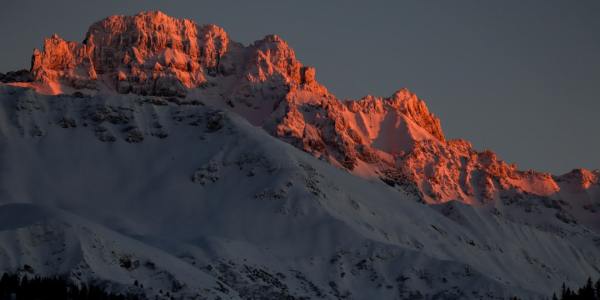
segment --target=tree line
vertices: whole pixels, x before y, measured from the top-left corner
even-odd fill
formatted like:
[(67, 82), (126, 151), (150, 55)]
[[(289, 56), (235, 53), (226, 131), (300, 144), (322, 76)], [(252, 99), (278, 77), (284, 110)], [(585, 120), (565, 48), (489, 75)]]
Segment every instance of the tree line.
[(78, 286), (70, 282), (68, 279), (60, 277), (40, 277), (38, 276), (30, 278), (26, 276), (4, 273), (0, 280), (0, 300), (141, 300), (137, 295), (125, 294), (114, 294), (94, 285), (88, 285)]
[[(574, 289), (569, 288), (563, 283), (560, 291), (558, 295), (555, 292), (552, 297), (552, 300), (600, 300), (600, 279), (594, 283), (591, 278), (589, 278), (584, 285), (578, 288)], [(520, 298), (516, 297), (511, 297), (510, 300), (521, 300)]]
[(593, 283), (592, 279), (588, 277), (588, 279), (584, 285), (576, 289), (571, 290), (568, 286), (567, 288), (563, 282), (563, 284), (559, 295), (554, 294), (552, 299), (555, 300), (600, 300), (600, 279)]
[[(4, 273), (0, 279), (0, 300), (141, 300), (140, 296), (132, 294), (116, 294), (105, 291), (103, 288), (93, 285), (85, 285), (79, 286), (74, 284), (64, 277), (44, 277), (36, 276), (31, 278), (14, 274)], [(551, 300), (600, 300), (600, 279), (594, 283), (590, 277), (584, 285), (576, 289), (572, 289), (563, 284), (559, 294), (554, 293)], [(519, 299), (514, 296), (511, 300)], [(138, 285), (137, 280), (135, 285)]]

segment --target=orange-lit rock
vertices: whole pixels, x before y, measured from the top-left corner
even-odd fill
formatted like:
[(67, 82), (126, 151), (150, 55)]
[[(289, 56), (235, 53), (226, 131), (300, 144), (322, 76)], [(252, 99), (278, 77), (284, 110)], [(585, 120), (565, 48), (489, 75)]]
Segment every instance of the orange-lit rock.
[(43, 51), (35, 50), (32, 59), (32, 65), (31, 70), (34, 80), (50, 85), (54, 84), (59, 81), (65, 81), (67, 84), (76, 88), (89, 88), (92, 81), (97, 79), (97, 74), (90, 56), (91, 49), (87, 47), (87, 45), (74, 42), (67, 42), (55, 34), (51, 38), (45, 39)]
[(108, 88), (121, 93), (133, 93), (147, 95), (183, 96), (193, 89), (200, 95), (217, 95), (217, 101), (223, 101), (234, 111), (244, 116), (253, 124), (305, 151), (361, 176), (379, 178), (391, 185), (409, 185), (415, 188), (424, 202), (437, 203), (453, 200), (475, 203), (501, 199), (513, 193), (550, 197), (562, 190), (558, 182), (570, 181), (583, 190), (598, 183), (598, 174), (587, 171), (575, 171), (562, 177), (531, 171), (524, 172), (502, 161), (491, 151), (478, 152), (465, 140), (446, 140), (439, 120), (415, 94), (403, 88), (387, 98), (367, 96), (355, 101), (340, 101), (316, 80), (316, 69), (304, 65), (297, 59), (294, 50), (278, 35), (269, 35), (247, 46), (229, 40), (227, 33), (216, 25), (199, 26), (189, 20), (172, 18), (160, 12), (144, 12), (133, 16), (112, 16), (93, 24), (82, 43), (68, 42), (55, 35), (45, 40), (43, 51), (34, 51), (31, 70), (35, 83), (12, 83), (24, 86), (31, 85), (46, 93), (60, 93), (65, 89)]
[(134, 16), (112, 16), (96, 23), (90, 27), (83, 43), (67, 42), (55, 35), (45, 41), (43, 50), (34, 52), (32, 60), (32, 70), (35, 80), (44, 83), (57, 82), (78, 88), (97, 88), (98, 80), (122, 93), (132, 92), (141, 94), (176, 95), (185, 94), (187, 88), (194, 88), (205, 82), (206, 75), (216, 75), (219, 71), (220, 61), (227, 51), (229, 42), (227, 35), (220, 27), (213, 25), (198, 26), (192, 21), (172, 18), (160, 12), (144, 12)]
[(592, 186), (600, 183), (600, 170), (591, 171), (586, 169), (575, 169), (570, 172), (556, 178), (558, 182), (563, 183), (569, 184), (572, 189), (576, 191), (582, 191), (586, 190)]

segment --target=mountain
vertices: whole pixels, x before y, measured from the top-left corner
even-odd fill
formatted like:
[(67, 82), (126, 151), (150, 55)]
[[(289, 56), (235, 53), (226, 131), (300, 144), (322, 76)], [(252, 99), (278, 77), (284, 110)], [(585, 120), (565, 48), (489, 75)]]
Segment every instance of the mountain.
[(589, 277), (600, 278), (600, 172), (578, 169), (561, 176), (521, 170), (500, 160), (492, 151), (477, 152), (466, 140), (446, 140), (440, 121), (415, 94), (403, 88), (388, 98), (368, 96), (358, 100), (340, 100), (316, 80), (315, 69), (299, 63), (288, 43), (273, 34), (246, 46), (231, 40), (221, 27), (172, 18), (160, 12), (143, 12), (133, 16), (111, 16), (92, 25), (82, 43), (66, 41), (55, 35), (45, 40), (43, 50), (34, 50), (31, 70), (0, 76), (0, 166), (0, 270), (26, 274), (63, 275), (80, 284), (91, 282), (105, 286), (107, 290), (137, 293), (152, 298), (215, 298), (434, 299), (503, 299), (515, 295), (528, 299), (545, 299), (564, 282), (577, 287)]

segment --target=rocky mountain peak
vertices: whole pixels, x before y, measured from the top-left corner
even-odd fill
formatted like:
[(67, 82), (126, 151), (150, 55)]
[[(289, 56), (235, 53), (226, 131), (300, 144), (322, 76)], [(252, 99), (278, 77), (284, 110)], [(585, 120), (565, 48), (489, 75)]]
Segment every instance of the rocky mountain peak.
[(440, 121), (433, 113), (429, 112), (428, 108), (424, 101), (418, 98), (417, 95), (411, 92), (408, 89), (404, 88), (395, 92), (392, 96), (387, 98), (377, 97), (369, 95), (357, 101), (352, 101), (348, 102), (349, 109), (355, 112), (360, 112), (368, 114), (379, 113), (383, 113), (387, 111), (394, 111), (403, 114), (417, 125), (421, 127), (438, 140), (444, 142), (445, 138)]
[[(190, 20), (172, 18), (161, 12), (142, 12), (133, 16), (112, 16), (92, 24), (83, 43), (67, 41), (55, 35), (45, 40), (43, 50), (34, 50), (31, 72), (34, 82), (29, 85), (45, 93), (57, 94), (66, 89), (105, 89), (125, 93), (185, 98), (192, 89), (194, 97), (224, 104), (257, 126), (305, 151), (361, 176), (380, 178), (392, 185), (409, 183), (417, 188), (423, 201), (435, 203), (457, 200), (473, 203), (501, 198), (514, 192), (551, 197), (561, 189), (556, 181), (571, 179), (585, 186), (598, 181), (598, 174), (583, 171), (559, 178), (544, 173), (519, 171), (515, 165), (507, 164), (490, 151), (477, 152), (468, 141), (446, 139), (439, 120), (415, 94), (407, 89), (400, 89), (389, 97), (367, 96), (355, 101), (341, 101), (316, 81), (315, 68), (302, 65), (291, 46), (278, 35), (268, 35), (247, 46), (232, 41), (221, 27), (214, 25), (198, 25)], [(26, 76), (1, 76), (3, 81)]]
[(303, 66), (296, 58), (294, 50), (278, 35), (269, 35), (249, 46), (245, 47), (230, 40), (224, 29), (216, 25), (199, 25), (187, 19), (176, 19), (158, 11), (152, 11), (130, 16), (117, 15), (108, 17), (93, 24), (89, 29), (82, 43), (67, 41), (55, 35), (45, 40), (43, 50), (34, 50), (31, 71), (39, 91), (52, 94), (62, 93), (63, 87), (97, 89), (105, 86), (121, 93), (128, 93), (173, 96), (184, 96), (189, 89), (200, 87), (209, 81), (209, 77), (236, 75), (243, 78), (251, 85), (267, 83), (288, 85), (288, 89), (299, 86), (326, 94), (326, 89), (316, 82), (314, 68)]
[[(59, 88), (59, 83), (78, 88), (97, 88), (97, 80), (123, 93), (131, 92), (140, 94), (177, 95), (185, 94), (185, 89), (197, 87), (204, 83), (207, 75), (213, 76), (219, 73), (219, 63), (228, 50), (229, 40), (227, 33), (221, 28), (215, 25), (198, 26), (191, 20), (172, 18), (161, 12), (143, 12), (133, 16), (112, 16), (95, 23), (89, 28), (85, 40), (81, 43), (66, 41), (56, 35), (46, 40), (42, 51), (35, 50), (32, 60), (32, 73), (36, 81)], [(51, 91), (59, 94), (60, 89)]]
[(570, 172), (563, 175), (557, 177), (557, 182), (563, 182), (568, 183), (578, 188), (583, 190), (587, 189), (591, 186), (600, 183), (600, 170), (591, 171), (591, 170), (581, 168), (575, 169)]
[(296, 57), (295, 51), (278, 35), (271, 34), (266, 36), (262, 39), (255, 42), (251, 47), (252, 55), (247, 70), (247, 76), (248, 80), (255, 83), (264, 82), (274, 77), (294, 86), (303, 85), (307, 87), (314, 87), (318, 86), (315, 77), (315, 68), (304, 66)]

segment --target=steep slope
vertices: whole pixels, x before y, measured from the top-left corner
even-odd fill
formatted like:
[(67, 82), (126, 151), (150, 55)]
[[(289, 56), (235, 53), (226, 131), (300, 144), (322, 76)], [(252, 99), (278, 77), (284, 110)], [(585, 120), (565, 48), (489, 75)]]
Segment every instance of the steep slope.
[[(438, 208), (420, 204), (409, 195), (380, 182), (365, 181), (286, 145), (228, 112), (213, 109), (201, 99), (176, 104), (157, 97), (105, 94), (93, 96), (42, 96), (30, 90), (4, 87), (1, 94), (2, 133), (0, 214), (19, 218), (3, 218), (0, 267), (20, 272), (69, 274), (74, 280), (104, 282), (107, 287), (166, 297), (166, 292), (180, 296), (200, 294), (209, 298), (225, 294), (229, 298), (273, 297), (372, 298), (392, 298), (420, 294), (443, 299), (520, 296), (531, 297), (548, 295), (547, 286), (559, 286), (562, 281), (577, 282), (598, 274), (599, 255), (593, 242), (600, 237), (584, 227), (555, 220), (552, 228), (522, 223), (509, 210), (499, 212), (452, 203)], [(130, 286), (136, 280), (147, 288)], [(546, 222), (541, 214), (536, 220)]]
[[(117, 293), (126, 291), (143, 294), (166, 296), (166, 292), (177, 292), (184, 289), (198, 294), (215, 297), (227, 295), (213, 288), (218, 286), (217, 279), (203, 271), (162, 250), (118, 233), (104, 227), (61, 210), (33, 204), (17, 204), (13, 203), (0, 206), (0, 261), (3, 271), (19, 272), (24, 275), (33, 276), (44, 275), (48, 276), (65, 275), (76, 283), (85, 284), (96, 282)], [(135, 284), (135, 280), (152, 289), (147, 289)]]

